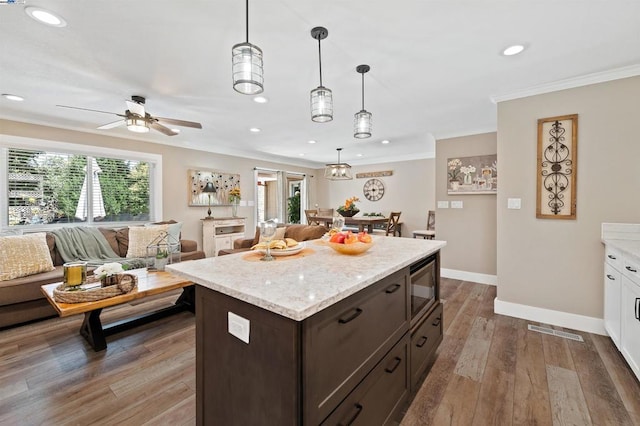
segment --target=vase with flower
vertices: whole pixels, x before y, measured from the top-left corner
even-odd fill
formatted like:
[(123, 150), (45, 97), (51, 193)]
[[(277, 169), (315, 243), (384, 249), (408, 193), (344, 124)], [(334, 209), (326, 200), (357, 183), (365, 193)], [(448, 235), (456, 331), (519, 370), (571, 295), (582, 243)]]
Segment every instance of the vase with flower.
[(119, 282), (120, 275), (124, 273), (124, 269), (122, 265), (116, 262), (106, 263), (100, 266), (94, 270), (94, 275), (98, 277), (101, 283), (101, 287), (107, 287), (113, 285), (117, 285)]
[(239, 203), (241, 199), (241, 195), (240, 188), (236, 187), (235, 187), (229, 191), (229, 201), (232, 207), (232, 215), (233, 217), (237, 217), (237, 208)]
[(344, 217), (351, 217), (356, 215), (360, 210), (356, 207), (355, 202), (360, 201), (358, 197), (353, 196), (353, 197), (346, 199), (344, 205), (342, 205), (337, 208), (337, 212)]

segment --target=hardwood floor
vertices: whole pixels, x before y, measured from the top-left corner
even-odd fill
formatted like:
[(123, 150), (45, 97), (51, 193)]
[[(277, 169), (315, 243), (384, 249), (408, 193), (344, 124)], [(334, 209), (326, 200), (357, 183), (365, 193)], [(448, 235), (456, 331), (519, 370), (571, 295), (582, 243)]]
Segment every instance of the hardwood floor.
[[(442, 279), (441, 297), (444, 302), (445, 337), (433, 367), (402, 420), (401, 425), (640, 425), (640, 386), (609, 338), (581, 332), (584, 343), (528, 331), (526, 321), (493, 314), (496, 287), (448, 279)], [(78, 334), (82, 316), (52, 319), (0, 332), (0, 425), (191, 425), (195, 424), (195, 332), (194, 315), (185, 312), (108, 338), (108, 349), (96, 354)], [(172, 303), (178, 295), (179, 291), (144, 303), (126, 305), (104, 311), (102, 317), (105, 322), (113, 321), (136, 312), (155, 309)]]

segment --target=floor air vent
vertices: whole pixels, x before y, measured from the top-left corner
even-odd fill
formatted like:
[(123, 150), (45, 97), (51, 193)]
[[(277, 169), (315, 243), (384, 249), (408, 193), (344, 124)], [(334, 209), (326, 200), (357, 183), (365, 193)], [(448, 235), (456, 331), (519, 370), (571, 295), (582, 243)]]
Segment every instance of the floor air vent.
[(563, 331), (553, 329), (546, 327), (538, 326), (529, 324), (528, 327), (529, 330), (551, 335), (580, 342), (584, 342), (583, 338), (580, 335)]

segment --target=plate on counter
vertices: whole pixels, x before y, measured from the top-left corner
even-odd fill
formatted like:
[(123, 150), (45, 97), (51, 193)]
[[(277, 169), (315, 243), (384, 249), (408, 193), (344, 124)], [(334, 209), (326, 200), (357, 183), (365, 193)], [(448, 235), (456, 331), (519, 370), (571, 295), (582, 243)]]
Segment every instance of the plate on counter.
[[(285, 249), (271, 249), (270, 251), (271, 255), (275, 257), (280, 256), (287, 256), (296, 254), (303, 250), (306, 245), (302, 242), (297, 245), (293, 247), (289, 247)], [(257, 251), (261, 253), (266, 254), (266, 249), (258, 249)]]

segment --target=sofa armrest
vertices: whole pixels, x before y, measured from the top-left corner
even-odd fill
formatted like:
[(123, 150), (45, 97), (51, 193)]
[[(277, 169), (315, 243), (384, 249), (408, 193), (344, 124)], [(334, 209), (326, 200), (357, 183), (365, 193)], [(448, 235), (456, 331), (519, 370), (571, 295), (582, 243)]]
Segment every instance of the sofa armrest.
[(233, 248), (236, 249), (247, 248), (251, 248), (253, 244), (254, 238), (249, 238), (251, 239), (240, 239), (234, 240)]
[(185, 253), (198, 251), (197, 250), (197, 242), (193, 240), (180, 240), (181, 248), (181, 252)]

